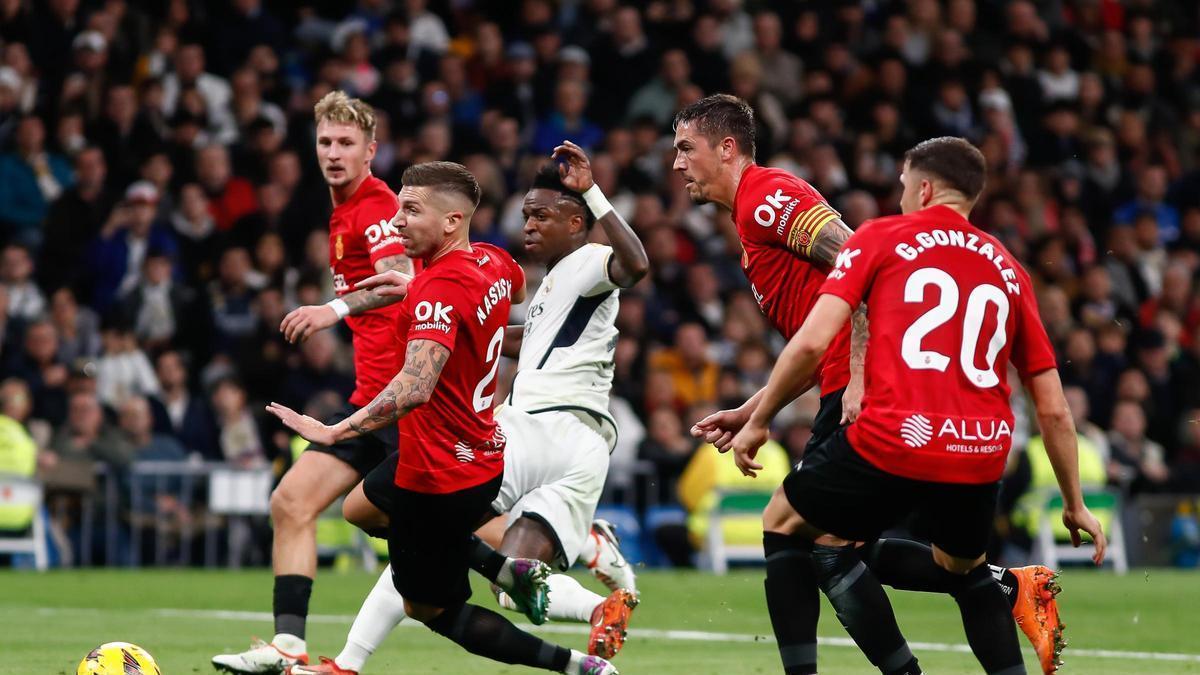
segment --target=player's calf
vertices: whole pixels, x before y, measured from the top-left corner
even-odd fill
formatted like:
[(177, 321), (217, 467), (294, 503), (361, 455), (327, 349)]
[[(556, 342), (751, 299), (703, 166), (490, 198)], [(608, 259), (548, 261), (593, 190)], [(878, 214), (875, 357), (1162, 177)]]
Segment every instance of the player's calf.
[(816, 544), (813, 548), (812, 558), (820, 586), (834, 608), (840, 621), (870, 661), (885, 674), (913, 674), (921, 672), (916, 660), (899, 630), (888, 597), (879, 583), (862, 562), (854, 546), (833, 547)]
[(817, 672), (817, 625), (820, 609), (817, 578), (812, 559), (813, 543), (803, 537), (786, 535), (775, 532), (764, 532), (763, 539), (766, 564), (766, 577), (764, 581), (768, 611), (786, 675), (809, 675)]

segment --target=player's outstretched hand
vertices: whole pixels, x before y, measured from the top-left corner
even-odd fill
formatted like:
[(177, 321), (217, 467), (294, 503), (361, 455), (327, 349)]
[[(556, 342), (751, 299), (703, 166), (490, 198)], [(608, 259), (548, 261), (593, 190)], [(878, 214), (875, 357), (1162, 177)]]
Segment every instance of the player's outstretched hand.
[(1076, 509), (1064, 509), (1062, 518), (1064, 525), (1068, 528), (1073, 546), (1078, 547), (1082, 544), (1080, 529), (1089, 534), (1093, 540), (1094, 547), (1093, 562), (1099, 567), (1103, 562), (1107, 546), (1106, 538), (1099, 522), (1086, 506), (1081, 506)]
[(744, 475), (751, 477), (757, 477), (757, 471), (763, 469), (762, 465), (754, 461), (758, 450), (769, 439), (769, 431), (766, 427), (762, 427), (746, 424), (735, 436), (730, 445), (734, 453), (735, 464)]
[(273, 402), (266, 406), (266, 410), (281, 420), (282, 423), (310, 442), (326, 445), (332, 445), (335, 441), (333, 428), (309, 416), (301, 414), (281, 404)]
[(583, 149), (570, 141), (564, 140), (562, 144), (556, 147), (551, 155), (553, 159), (566, 162), (559, 165), (559, 173), (565, 188), (579, 192), (585, 192), (595, 184), (593, 177), (589, 159)]
[(735, 435), (739, 432), (749, 419), (751, 412), (743, 407), (720, 411), (709, 415), (692, 426), (690, 431), (693, 436), (713, 445), (721, 452), (727, 452)]
[(395, 270), (387, 270), (369, 277), (355, 284), (355, 289), (376, 289), (377, 294), (383, 296), (395, 296), (404, 297), (407, 293), (409, 284), (413, 278), (413, 274), (408, 274)]
[(316, 332), (334, 326), (339, 320), (334, 309), (326, 305), (309, 305), (300, 307), (287, 314), (281, 323), (280, 329), (288, 343), (301, 342)]

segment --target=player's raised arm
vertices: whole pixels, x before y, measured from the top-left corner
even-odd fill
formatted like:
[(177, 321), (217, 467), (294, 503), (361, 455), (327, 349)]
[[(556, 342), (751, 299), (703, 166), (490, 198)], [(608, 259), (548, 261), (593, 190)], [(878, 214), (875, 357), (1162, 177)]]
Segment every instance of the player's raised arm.
[(648, 256), (642, 243), (635, 233), (611, 205), (593, 178), (589, 160), (585, 152), (576, 144), (566, 140), (553, 151), (553, 159), (565, 161), (558, 169), (564, 186), (581, 193), (596, 221), (603, 228), (613, 250), (608, 266), (609, 279), (620, 288), (630, 288), (647, 274), (649, 267)]
[[(376, 275), (356, 284), (356, 290), (341, 297), (340, 300), (344, 302), (349, 315), (356, 315), (400, 301), (403, 297), (407, 282), (412, 279), (414, 267), (410, 258), (404, 254), (395, 254), (378, 259), (374, 264)], [(367, 284), (373, 280), (384, 283)]]
[(406, 352), (404, 367), (375, 398), (371, 403), (334, 425), (326, 425), (311, 417), (300, 414), (283, 405), (272, 402), (266, 409), (281, 420), (284, 424), (309, 441), (327, 445), (368, 433), (394, 423), (417, 407), (427, 402), (432, 394), (452, 350), (436, 341), (416, 339), (409, 342)]

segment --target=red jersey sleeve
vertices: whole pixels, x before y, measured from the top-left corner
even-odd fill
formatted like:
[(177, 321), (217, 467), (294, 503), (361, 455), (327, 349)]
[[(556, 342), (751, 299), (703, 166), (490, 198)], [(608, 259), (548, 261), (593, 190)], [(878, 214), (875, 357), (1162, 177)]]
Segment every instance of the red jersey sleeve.
[(453, 351), (459, 325), (462, 319), (462, 308), (467, 305), (461, 287), (449, 278), (438, 276), (418, 285), (416, 289), (411, 291), (406, 299), (411, 309), (411, 319), (405, 339), (409, 342), (416, 340), (430, 340), (438, 343)]
[(743, 231), (750, 237), (767, 244), (786, 248), (806, 258), (811, 256), (812, 246), (819, 232), (831, 221), (841, 217), (839, 213), (830, 207), (813, 187), (802, 180), (784, 172), (772, 170), (754, 176), (746, 194), (748, 215), (752, 224)]
[(1020, 293), (1014, 329), (1013, 343), (1010, 358), (1023, 380), (1056, 367), (1056, 359), (1054, 351), (1041, 319), (1032, 283), (1026, 271), (1018, 267), (1018, 282)]
[(398, 199), (389, 191), (381, 190), (371, 194), (368, 198), (364, 200), (355, 214), (355, 227), (359, 228), (365, 238), (370, 262), (373, 268), (379, 259), (406, 253), (400, 238), (399, 230), (391, 223), (398, 209)]
[(880, 261), (879, 240), (874, 234), (876, 230), (869, 221), (861, 226), (844, 244), (836, 259), (834, 268), (828, 275), (818, 291), (819, 294), (831, 294), (844, 300), (853, 308), (857, 308), (869, 290), (875, 278)]

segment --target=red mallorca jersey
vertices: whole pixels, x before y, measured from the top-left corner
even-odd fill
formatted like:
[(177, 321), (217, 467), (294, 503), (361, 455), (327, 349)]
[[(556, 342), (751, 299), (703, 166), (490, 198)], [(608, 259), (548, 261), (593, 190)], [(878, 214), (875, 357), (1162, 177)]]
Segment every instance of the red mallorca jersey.
[(398, 317), (399, 353), (403, 353), (402, 343), (428, 339), (451, 349), (430, 400), (399, 420), (400, 452), (395, 481), (397, 486), (423, 493), (449, 493), (481, 484), (503, 473), (504, 434), (494, 420), (492, 408), (501, 348), (508, 321), (513, 289), (525, 286), (524, 272), (508, 253), (489, 244), (475, 243), (470, 250), (453, 251), (432, 263), (412, 281)]
[[(397, 229), (390, 224), (398, 209), (398, 199), (384, 181), (373, 176), (367, 177), (347, 201), (335, 206), (330, 219), (329, 260), (336, 295), (341, 296), (354, 291), (355, 284), (376, 273), (375, 264), (379, 259), (405, 253)], [(399, 302), (354, 316), (347, 316), (345, 320), (352, 333), (356, 387), (349, 400), (354, 406), (366, 406), (399, 371), (400, 361), (395, 351), (395, 318), (399, 310)]]
[[(743, 250), (742, 267), (762, 312), (784, 337), (789, 338), (798, 331), (814, 305), (829, 268), (809, 258), (812, 244), (818, 232), (839, 214), (828, 206), (821, 195), (808, 183), (782, 170), (752, 165), (744, 173), (738, 186), (733, 205), (733, 215)], [(850, 326), (846, 326), (835, 338), (819, 366), (819, 383), (822, 395), (841, 389), (849, 382)]]
[(867, 221), (846, 243), (821, 291), (841, 298), (854, 307), (865, 301), (871, 328), (866, 357), (864, 411), (847, 432), (852, 446), (866, 459), (884, 471), (917, 480), (978, 484), (999, 481), (1011, 446), (1013, 423), (1007, 365), (1011, 360), (1023, 380), (1056, 366), (1054, 353), (1040, 319), (1030, 277), (1001, 244), (947, 207), (935, 206), (910, 214)]

